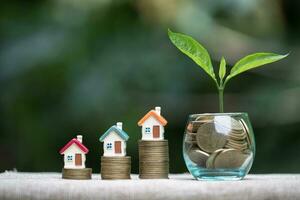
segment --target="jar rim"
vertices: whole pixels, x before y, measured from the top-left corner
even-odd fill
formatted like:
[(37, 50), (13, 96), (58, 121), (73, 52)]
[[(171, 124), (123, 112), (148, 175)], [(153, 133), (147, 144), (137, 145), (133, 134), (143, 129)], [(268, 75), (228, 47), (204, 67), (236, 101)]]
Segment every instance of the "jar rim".
[(193, 117), (204, 116), (248, 116), (248, 113), (244, 112), (232, 112), (228, 113), (208, 113), (194, 114), (190, 114), (189, 117)]

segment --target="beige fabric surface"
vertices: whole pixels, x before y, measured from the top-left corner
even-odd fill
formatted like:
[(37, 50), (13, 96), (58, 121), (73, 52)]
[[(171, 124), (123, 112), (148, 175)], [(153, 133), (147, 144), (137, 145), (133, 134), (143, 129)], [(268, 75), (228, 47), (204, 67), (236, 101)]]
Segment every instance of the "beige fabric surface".
[(65, 180), (61, 179), (61, 174), (57, 173), (31, 173), (5, 172), (0, 174), (0, 200), (13, 199), (49, 199), (53, 200), (60, 199), (96, 199), (107, 200), (114, 199), (118, 200), (149, 199), (155, 199), (173, 200), (177, 199), (196, 200), (212, 200), (216, 199), (229, 200), (275, 200), (279, 199), (286, 200), (295, 200), (300, 199), (300, 174), (278, 174), (256, 175), (248, 175), (243, 181), (196, 181), (188, 174), (170, 175), (170, 179), (166, 180), (139, 180), (137, 175), (132, 175), (132, 180), (114, 180), (116, 181), (100, 180), (100, 175), (94, 174), (92, 180), (85, 180), (81, 181), (75, 180)]

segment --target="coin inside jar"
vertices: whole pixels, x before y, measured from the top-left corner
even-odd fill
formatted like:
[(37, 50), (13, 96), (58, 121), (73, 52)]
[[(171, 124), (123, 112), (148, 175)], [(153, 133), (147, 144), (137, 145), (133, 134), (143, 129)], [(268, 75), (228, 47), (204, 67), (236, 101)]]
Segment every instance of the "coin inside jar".
[(236, 168), (240, 168), (243, 164), (249, 155), (250, 154), (246, 154), (238, 150), (232, 149), (227, 149), (218, 154), (214, 160), (214, 167), (217, 168), (229, 168), (233, 169)]
[(216, 157), (217, 156), (219, 156), (217, 155), (225, 149), (219, 149), (215, 151), (209, 156), (209, 157), (206, 162), (206, 168), (211, 169), (215, 168), (214, 167), (214, 161)]
[(242, 118), (240, 121), (243, 126), (247, 141), (248, 144), (251, 145), (251, 141), (249, 137), (249, 129), (246, 123)]
[(228, 140), (228, 142), (225, 146), (225, 147), (234, 149), (243, 150), (247, 149), (248, 145), (246, 141), (244, 139), (244, 141)]
[(210, 122), (205, 124), (204, 124), (198, 128), (197, 134), (196, 137), (198, 146), (204, 151), (208, 153), (211, 153), (218, 149), (220, 149), (224, 147), (227, 141), (227, 137), (225, 131), (223, 134), (222, 129), (216, 130), (215, 124), (214, 122)]
[(198, 165), (202, 167), (205, 167), (206, 166), (206, 162), (209, 156), (210, 155), (202, 151), (197, 148), (191, 148), (189, 151), (189, 156), (190, 160), (191, 160)]
[(239, 132), (243, 131), (243, 125), (237, 120), (232, 117), (228, 116), (218, 116), (216, 117), (215, 117), (214, 121), (219, 124), (235, 132)]
[(196, 143), (196, 133), (192, 133), (187, 131), (185, 137), (185, 142), (187, 143), (191, 143), (192, 144)]

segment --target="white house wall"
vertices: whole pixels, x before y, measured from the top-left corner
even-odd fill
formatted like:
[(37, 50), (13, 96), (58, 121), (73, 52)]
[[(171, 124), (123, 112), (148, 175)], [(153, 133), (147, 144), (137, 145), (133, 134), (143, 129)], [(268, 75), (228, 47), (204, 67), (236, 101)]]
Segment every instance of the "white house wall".
[[(164, 139), (164, 128), (159, 121), (154, 118), (154, 117), (151, 116), (143, 123), (142, 128), (142, 140), (160, 140)], [(160, 128), (160, 137), (158, 138), (153, 138), (153, 126), (159, 126)], [(149, 127), (150, 129), (150, 133), (146, 133), (145, 130), (146, 127)]]
[[(126, 143), (123, 138), (121, 138), (118, 134), (113, 131), (104, 139), (103, 148), (104, 152), (103, 156), (126, 156)], [(115, 151), (115, 141), (121, 141), (121, 153), (116, 154)], [(106, 148), (108, 143), (110, 143), (112, 144), (112, 148), (110, 150)]]
[[(84, 153), (76, 144), (72, 144), (69, 148), (65, 150), (64, 155), (64, 168), (75, 169), (80, 169), (85, 168), (86, 155)], [(80, 166), (76, 166), (75, 163), (75, 154), (81, 154), (82, 156), (82, 165)], [(72, 156), (72, 161), (68, 161), (68, 156)]]

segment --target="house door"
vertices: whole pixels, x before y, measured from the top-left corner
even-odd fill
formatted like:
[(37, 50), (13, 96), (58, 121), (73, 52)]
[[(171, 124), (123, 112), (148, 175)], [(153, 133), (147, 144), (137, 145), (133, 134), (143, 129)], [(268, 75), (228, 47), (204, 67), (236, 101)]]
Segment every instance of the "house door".
[(115, 141), (114, 147), (115, 149), (115, 153), (121, 153), (121, 141)]
[(158, 126), (153, 126), (153, 138), (159, 138), (160, 136), (160, 127)]
[(82, 155), (80, 154), (75, 154), (75, 166), (81, 166), (82, 164)]

